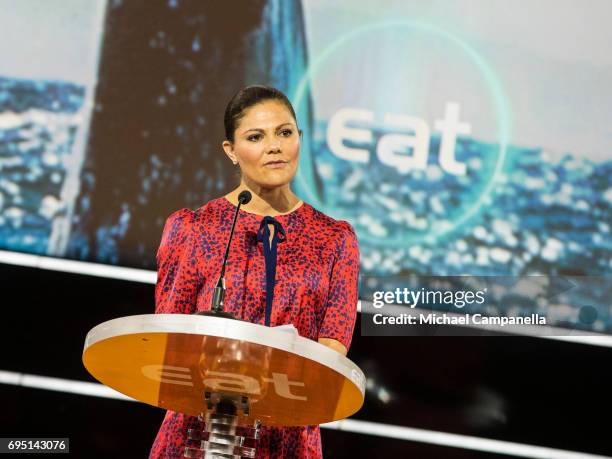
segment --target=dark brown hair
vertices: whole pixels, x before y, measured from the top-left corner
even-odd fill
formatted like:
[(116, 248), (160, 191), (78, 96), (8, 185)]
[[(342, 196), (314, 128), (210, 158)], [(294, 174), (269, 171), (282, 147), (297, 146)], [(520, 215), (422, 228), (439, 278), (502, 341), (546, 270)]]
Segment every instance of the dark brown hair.
[(244, 115), (245, 110), (259, 103), (269, 100), (276, 100), (282, 103), (289, 110), (297, 124), (297, 120), (294, 109), (286, 95), (278, 89), (272, 87), (261, 85), (252, 85), (244, 88), (237, 92), (227, 104), (224, 116), (225, 139), (234, 142), (234, 133), (240, 120)]

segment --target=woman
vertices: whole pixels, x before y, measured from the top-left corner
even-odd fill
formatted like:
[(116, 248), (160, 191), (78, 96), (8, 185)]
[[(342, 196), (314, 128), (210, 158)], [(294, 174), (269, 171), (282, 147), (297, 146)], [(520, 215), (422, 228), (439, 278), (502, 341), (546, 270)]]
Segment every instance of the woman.
[[(189, 314), (210, 309), (213, 289), (218, 279), (223, 256), (240, 192), (248, 189), (252, 194), (252, 200), (241, 208), (227, 264), (225, 309), (241, 319), (271, 326), (293, 323), (301, 336), (315, 340), (345, 355), (350, 345), (355, 321), (358, 295), (359, 252), (354, 229), (346, 221), (336, 221), (303, 202), (291, 191), (290, 184), (296, 173), (299, 161), (300, 139), (295, 113), (287, 97), (276, 89), (263, 86), (249, 86), (238, 92), (227, 105), (224, 119), (226, 140), (222, 143), (225, 154), (241, 171), (240, 185), (229, 194), (211, 201), (195, 211), (182, 209), (172, 214), (166, 222), (158, 252), (158, 279), (156, 287), (156, 313), (178, 313)], [(319, 426), (275, 428), (263, 426), (257, 446), (257, 457), (322, 458)], [(168, 411), (150, 453), (153, 458), (182, 457), (188, 428), (200, 428), (197, 418)]]

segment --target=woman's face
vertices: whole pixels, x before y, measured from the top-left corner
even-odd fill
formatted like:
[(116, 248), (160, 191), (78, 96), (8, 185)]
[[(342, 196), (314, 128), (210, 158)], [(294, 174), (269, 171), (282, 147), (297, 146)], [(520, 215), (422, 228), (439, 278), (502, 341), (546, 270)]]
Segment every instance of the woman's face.
[(298, 167), (300, 141), (298, 129), (291, 113), (281, 102), (274, 100), (267, 100), (246, 109), (234, 132), (234, 142), (224, 141), (223, 146), (226, 153), (231, 160), (238, 163), (241, 169), (243, 181), (249, 185), (259, 186), (266, 189), (270, 189), (286, 185), (294, 178)]

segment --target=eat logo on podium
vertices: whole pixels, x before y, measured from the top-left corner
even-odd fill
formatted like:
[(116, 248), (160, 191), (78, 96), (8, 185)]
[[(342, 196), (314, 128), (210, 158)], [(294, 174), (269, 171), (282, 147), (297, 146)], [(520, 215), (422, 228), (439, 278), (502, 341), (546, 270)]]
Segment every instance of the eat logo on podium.
[[(261, 395), (261, 387), (258, 380), (247, 375), (225, 372), (211, 371), (207, 370), (202, 381), (205, 386), (215, 391), (225, 391), (236, 392), (244, 394)], [(145, 377), (159, 382), (178, 385), (183, 385), (193, 387), (193, 380), (190, 368), (155, 364), (157, 365), (148, 365), (142, 368), (142, 372)], [(305, 383), (296, 381), (290, 381), (287, 375), (283, 373), (272, 372), (272, 378), (262, 377), (263, 381), (271, 383), (274, 388), (277, 395), (284, 398), (295, 400), (307, 401), (307, 397), (296, 395), (291, 392), (291, 386), (304, 387)]]

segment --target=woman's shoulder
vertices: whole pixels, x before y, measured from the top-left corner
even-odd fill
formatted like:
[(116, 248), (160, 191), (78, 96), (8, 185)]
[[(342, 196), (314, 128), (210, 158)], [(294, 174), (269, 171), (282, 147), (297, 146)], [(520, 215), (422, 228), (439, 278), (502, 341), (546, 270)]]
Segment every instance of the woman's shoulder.
[(310, 220), (308, 227), (330, 234), (335, 238), (355, 237), (355, 231), (352, 225), (348, 221), (334, 218), (326, 214), (307, 203), (305, 203), (306, 209), (306, 219)]
[(189, 208), (182, 208), (174, 211), (167, 218), (167, 224), (185, 226), (192, 225), (196, 225), (211, 221), (210, 217), (215, 214), (223, 211), (223, 197), (211, 200), (199, 207), (193, 210)]

